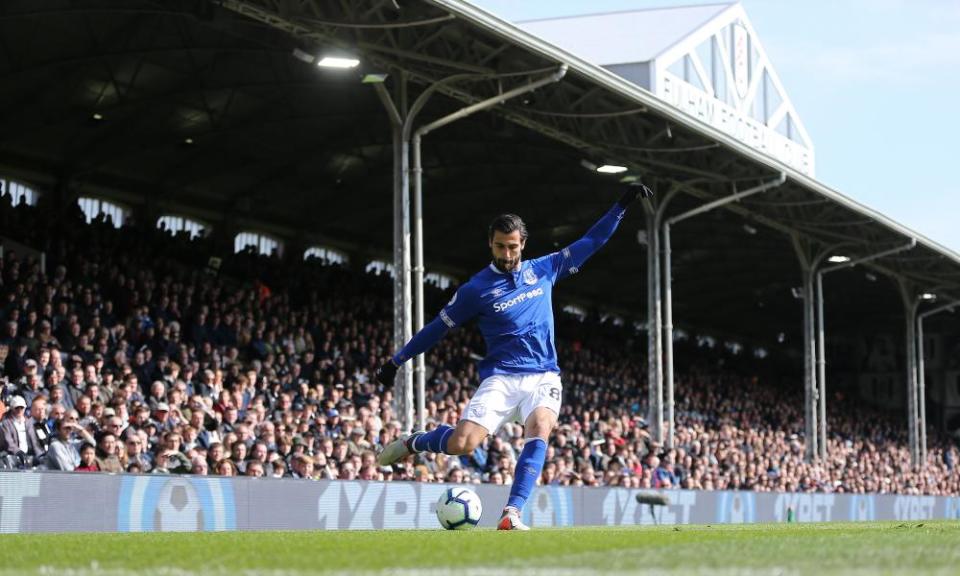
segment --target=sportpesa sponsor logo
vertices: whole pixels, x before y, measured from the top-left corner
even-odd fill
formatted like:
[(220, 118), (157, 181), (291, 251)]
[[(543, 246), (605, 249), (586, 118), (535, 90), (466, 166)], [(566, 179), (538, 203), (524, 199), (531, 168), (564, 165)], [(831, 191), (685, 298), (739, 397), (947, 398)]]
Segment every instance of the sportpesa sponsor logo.
[(518, 295), (508, 300), (502, 302), (494, 303), (492, 308), (496, 312), (502, 312), (515, 305), (536, 297), (542, 296), (544, 293), (543, 287), (539, 287), (532, 290)]

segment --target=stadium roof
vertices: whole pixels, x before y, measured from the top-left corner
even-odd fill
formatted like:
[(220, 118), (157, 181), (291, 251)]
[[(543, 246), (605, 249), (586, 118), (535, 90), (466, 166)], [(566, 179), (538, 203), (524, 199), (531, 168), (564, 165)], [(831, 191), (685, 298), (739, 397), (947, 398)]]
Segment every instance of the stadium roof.
[[(603, 66), (604, 65), (651, 61), (737, 3), (720, 3), (714, 4), (658, 8), (522, 21), (516, 23), (524, 30), (558, 46), (566, 47), (586, 61)], [(583, 32), (603, 29), (603, 36)]]
[(588, 62), (599, 65), (648, 90), (658, 97), (706, 122), (722, 129), (807, 175), (813, 176), (815, 166), (812, 142), (744, 8), (737, 2), (729, 3), (577, 16), (521, 22), (523, 29), (569, 51)]
[[(408, 102), (428, 84), (453, 75), (467, 75), (442, 86), (420, 116), (428, 120), (539, 77), (565, 63), (570, 69), (563, 81), (428, 135), (424, 144), (427, 267), (445, 266), (465, 276), (480, 267), (486, 256), (484, 225), (498, 211), (515, 211), (530, 221), (532, 253), (542, 253), (575, 239), (617, 195), (617, 183), (583, 169), (581, 160), (622, 162), (657, 188), (660, 200), (675, 189), (668, 216), (786, 174), (785, 185), (676, 226), (674, 237), (675, 316), (679, 324), (693, 324), (755, 342), (773, 342), (781, 331), (797, 343), (801, 310), (790, 291), (802, 281), (794, 244), (811, 252), (835, 250), (858, 257), (917, 238), (917, 249), (871, 263), (872, 269), (899, 275), (915, 290), (960, 295), (960, 255), (681, 111), (633, 83), (461, 0), (334, 2), (315, 0), (173, 0), (16, 0), (0, 7), (1, 159), (4, 171), (41, 183), (62, 202), (91, 190), (128, 203), (141, 218), (172, 211), (194, 215), (212, 223), (220, 234), (256, 226), (305, 244), (320, 239), (367, 254), (389, 254), (392, 249), (392, 140), (387, 117), (375, 93), (352, 72), (320, 70), (291, 56), (295, 48), (313, 53), (335, 50), (359, 56), (363, 72), (389, 72), (388, 87), (402, 101), (401, 78), (406, 78)], [(559, 296), (645, 316), (645, 253), (635, 240), (645, 221), (638, 209), (629, 216), (620, 235)], [(849, 272), (831, 280), (828, 305), (846, 308), (843, 318), (830, 318), (831, 329), (863, 329), (903, 313), (896, 291)]]

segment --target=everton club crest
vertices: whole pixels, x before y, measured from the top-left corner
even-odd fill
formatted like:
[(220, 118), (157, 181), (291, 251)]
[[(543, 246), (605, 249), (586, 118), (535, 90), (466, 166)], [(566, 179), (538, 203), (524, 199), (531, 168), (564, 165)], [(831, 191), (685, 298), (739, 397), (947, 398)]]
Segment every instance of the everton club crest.
[(538, 278), (532, 268), (527, 268), (523, 273), (523, 279), (525, 283), (529, 285), (533, 285), (537, 283)]

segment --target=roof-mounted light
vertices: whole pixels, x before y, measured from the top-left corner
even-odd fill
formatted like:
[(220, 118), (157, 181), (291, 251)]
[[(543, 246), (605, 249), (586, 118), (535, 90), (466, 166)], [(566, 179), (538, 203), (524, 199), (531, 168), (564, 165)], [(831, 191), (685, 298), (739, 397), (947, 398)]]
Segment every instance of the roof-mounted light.
[(617, 174), (622, 173), (627, 171), (627, 167), (618, 165), (606, 164), (600, 166), (595, 170), (599, 173), (608, 174)]
[(359, 59), (347, 57), (331, 56), (326, 56), (317, 61), (317, 66), (326, 68), (349, 69), (357, 67), (360, 63)]

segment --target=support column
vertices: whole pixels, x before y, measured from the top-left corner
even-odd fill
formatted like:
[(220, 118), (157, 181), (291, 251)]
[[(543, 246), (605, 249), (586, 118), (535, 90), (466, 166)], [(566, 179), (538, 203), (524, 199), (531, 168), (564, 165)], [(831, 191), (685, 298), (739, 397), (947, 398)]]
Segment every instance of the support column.
[[(394, 325), (393, 338), (394, 350), (399, 350), (412, 338), (412, 326), (411, 315), (412, 299), (410, 275), (411, 271), (409, 203), (409, 197), (406, 173), (409, 146), (401, 139), (399, 128), (394, 133), (394, 256), (393, 260), (394, 274)], [(404, 363), (399, 369), (395, 387), (398, 405), (397, 407), (404, 432), (409, 433), (413, 424), (413, 376), (410, 363)]]
[(812, 274), (808, 274), (808, 277), (804, 279), (803, 292), (804, 319), (805, 323), (804, 331), (805, 383), (805, 433), (808, 434), (806, 450), (808, 460), (812, 461), (819, 457), (819, 429), (822, 424), (819, 419), (818, 404), (820, 395), (816, 375), (816, 331), (814, 292), (813, 283), (811, 278)]
[(924, 343), (923, 314), (918, 314), (916, 324), (917, 354), (917, 366), (919, 418), (918, 425), (919, 430), (918, 439), (919, 448), (918, 453), (919, 458), (918, 467), (922, 470), (926, 468), (926, 448), (927, 444), (926, 431), (925, 388), (925, 376)]
[(919, 301), (913, 294), (913, 289), (903, 279), (899, 283), (904, 306), (905, 318), (905, 339), (907, 394), (908, 437), (912, 464), (916, 467), (919, 465), (918, 410), (917, 354), (916, 329), (916, 320)]
[[(666, 417), (667, 427), (666, 448), (674, 449), (676, 420), (675, 415), (675, 395), (674, 376), (673, 339), (674, 330), (673, 325), (672, 302), (672, 264), (671, 239), (669, 223), (664, 226), (663, 244), (664, 244), (663, 254), (664, 262), (663, 277), (664, 284), (663, 337), (667, 344), (663, 347), (665, 369), (666, 407)], [(662, 214), (663, 203), (658, 211), (658, 216)], [(665, 201), (672, 197), (668, 196)]]
[(823, 282), (823, 275), (837, 270), (851, 268), (857, 265), (913, 249), (916, 245), (916, 240), (912, 238), (908, 244), (854, 259), (846, 257), (846, 261), (825, 268), (819, 269), (820, 264), (825, 253), (818, 258), (814, 266), (816, 270), (815, 289), (817, 320), (817, 370), (819, 398), (820, 428), (820, 458), (825, 461), (827, 456), (826, 424), (826, 406), (827, 396), (826, 392), (825, 321), (823, 307), (824, 303)]
[(661, 396), (661, 404), (665, 404), (666, 434), (665, 447), (673, 449), (675, 442), (675, 430), (676, 426), (675, 409), (674, 370), (673, 345), (672, 292), (672, 263), (671, 240), (669, 223), (662, 220), (671, 201), (680, 193), (680, 188), (674, 187), (662, 199), (656, 206), (654, 221), (654, 229), (659, 233), (662, 229), (662, 244), (663, 268), (660, 274), (663, 285), (662, 318), (663, 322), (662, 331), (662, 336), (663, 372), (663, 385), (665, 397)]
[(827, 436), (826, 402), (827, 398), (826, 385), (826, 376), (825, 341), (823, 283), (823, 273), (816, 274), (816, 282), (814, 287), (816, 291), (817, 337), (816, 357), (817, 375), (817, 388), (819, 400), (819, 412), (818, 416), (819, 430), (818, 444), (820, 461), (825, 463), (828, 455)]
[[(775, 179), (741, 192), (737, 192), (725, 197), (705, 204), (676, 216), (670, 218), (663, 222), (664, 289), (663, 316), (665, 322), (663, 338), (667, 344), (663, 347), (664, 360), (666, 364), (667, 414), (668, 421), (667, 446), (672, 448), (674, 441), (675, 416), (674, 411), (675, 399), (674, 395), (672, 293), (672, 267), (671, 226), (694, 216), (705, 213), (725, 205), (781, 185), (787, 180), (784, 172)], [(662, 220), (668, 204), (679, 191), (675, 189), (670, 191), (658, 207), (654, 214), (653, 228), (659, 236)], [(661, 392), (659, 399), (662, 407), (663, 397)], [(657, 269), (657, 276), (661, 275)], [(659, 292), (656, 293), (659, 301)]]
[(814, 335), (814, 306), (812, 272), (812, 257), (797, 235), (792, 235), (793, 244), (801, 266), (802, 274), (803, 333), (804, 371), (804, 412), (805, 460), (810, 463), (818, 456), (817, 420), (817, 412), (816, 408), (817, 396), (815, 372)]
[[(406, 110), (406, 81), (401, 73), (398, 80), (401, 104), (398, 108), (383, 84), (375, 84), (374, 88), (388, 114), (392, 130), (393, 158), (393, 265), (394, 272), (393, 293), (393, 350), (400, 350), (412, 336), (411, 248), (409, 182), (408, 178), (409, 146), (403, 136), (403, 123)], [(413, 375), (409, 362), (399, 368), (394, 387), (396, 408), (404, 432), (409, 432), (413, 425)]]
[(907, 367), (908, 373), (908, 406), (909, 416), (908, 420), (909, 432), (909, 439), (912, 462), (916, 467), (919, 463), (920, 446), (918, 433), (919, 427), (918, 379), (917, 374), (917, 351), (916, 328), (914, 321), (918, 303), (912, 303), (907, 310), (907, 331), (906, 335), (908, 351)]
[(659, 249), (659, 236), (656, 224), (656, 217), (654, 211), (647, 211), (647, 218), (648, 308), (648, 391), (649, 407), (648, 418), (655, 442), (662, 443), (663, 437), (663, 408), (662, 404), (663, 392), (662, 343)]
[(927, 454), (927, 425), (925, 405), (925, 390), (926, 386), (925, 377), (924, 338), (924, 321), (926, 317), (946, 311), (952, 311), (960, 305), (960, 300), (949, 303), (924, 312), (917, 315), (917, 368), (919, 399), (919, 452), (921, 469), (926, 468)]
[[(402, 330), (394, 333), (402, 332), (402, 340), (397, 350), (412, 338), (412, 283), (410, 211), (409, 176), (409, 142), (401, 140), (401, 199), (402, 207), (399, 214), (402, 219), (401, 230), (401, 244), (399, 254), (395, 255), (395, 270), (400, 280), (402, 315)], [(404, 363), (401, 371), (403, 396), (403, 415), (404, 431), (408, 433), (412, 430), (414, 423), (414, 405), (413, 372), (411, 363)]]
[[(423, 221), (421, 188), (422, 184), (422, 167), (420, 155), (420, 141), (419, 134), (415, 134), (412, 143), (412, 165), (409, 171), (413, 173), (414, 193), (413, 211), (414, 227), (414, 275), (413, 279), (415, 304), (414, 325), (413, 333), (417, 333), (424, 328), (425, 309), (424, 290), (424, 274), (425, 270), (423, 244)], [(416, 390), (416, 429), (424, 430), (426, 426), (425, 391), (426, 368), (425, 363), (425, 354), (419, 354), (414, 358), (413, 367), (414, 376), (412, 385)]]

